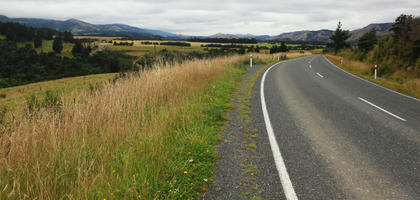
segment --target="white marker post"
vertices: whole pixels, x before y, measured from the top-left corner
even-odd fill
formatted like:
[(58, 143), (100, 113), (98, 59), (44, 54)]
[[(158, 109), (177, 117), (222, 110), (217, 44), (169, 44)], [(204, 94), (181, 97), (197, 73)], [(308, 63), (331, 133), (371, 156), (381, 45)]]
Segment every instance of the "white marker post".
[(252, 64), (253, 64), (252, 60), (253, 58), (251, 53), (250, 55), (250, 66), (252, 69)]
[(377, 65), (375, 65), (374, 68), (374, 78), (376, 81), (377, 77)]
[(343, 64), (343, 58), (340, 59), (340, 64)]

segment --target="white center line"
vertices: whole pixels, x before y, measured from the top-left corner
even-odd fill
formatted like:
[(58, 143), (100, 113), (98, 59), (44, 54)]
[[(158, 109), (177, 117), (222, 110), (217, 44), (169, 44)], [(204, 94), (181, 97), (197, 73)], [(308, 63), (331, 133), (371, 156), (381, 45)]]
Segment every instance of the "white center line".
[(319, 73), (315, 73), (322, 78), (325, 77)]
[(358, 97), (358, 99), (378, 109), (398, 119), (402, 121), (406, 121), (406, 120), (386, 110), (366, 100), (360, 97)]
[(280, 180), (287, 200), (296, 200), (298, 199), (294, 189), (288, 173), (282, 156), (275, 136), (274, 133), (268, 113), (265, 100), (264, 88), (264, 84), (266, 76), (268, 72), (271, 69), (279, 63), (277, 63), (266, 70), (262, 77), (260, 91), (262, 108), (267, 132), (269, 139), (270, 144), (274, 159)]

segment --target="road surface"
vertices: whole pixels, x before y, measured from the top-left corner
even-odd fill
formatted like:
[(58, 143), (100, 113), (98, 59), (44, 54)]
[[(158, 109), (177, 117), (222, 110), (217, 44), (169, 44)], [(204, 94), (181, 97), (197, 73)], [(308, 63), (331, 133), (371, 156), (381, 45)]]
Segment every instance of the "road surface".
[(272, 140), (268, 144), (272, 155), (261, 155), (270, 157), (277, 170), (269, 172), (281, 180), (281, 198), (288, 199), (420, 199), (420, 101), (394, 92), (349, 74), (333, 65), (323, 56), (317, 55), (279, 63), (268, 69), (253, 91), (261, 98), (254, 98), (251, 103), (262, 110), (258, 115), (264, 126), (266, 137), (270, 135)]

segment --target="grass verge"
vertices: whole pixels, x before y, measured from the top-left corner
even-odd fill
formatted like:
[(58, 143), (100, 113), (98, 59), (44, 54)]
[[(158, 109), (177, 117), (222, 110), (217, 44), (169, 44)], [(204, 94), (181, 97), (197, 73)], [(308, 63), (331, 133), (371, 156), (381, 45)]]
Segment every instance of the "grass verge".
[(84, 91), (73, 97), (61, 97), (59, 107), (43, 107), (32, 113), (18, 115), (12, 113), (3, 119), (0, 125), (1, 132), (0, 145), (0, 199), (190, 199), (196, 199), (203, 188), (204, 183), (210, 181), (215, 162), (216, 152), (215, 145), (219, 139), (219, 133), (225, 120), (225, 111), (230, 108), (230, 96), (245, 72), (243, 68), (234, 67), (233, 64), (247, 57), (236, 56), (209, 60), (194, 61), (169, 68), (159, 68), (130, 76), (115, 83), (108, 83), (96, 91)]
[(363, 62), (346, 59), (343, 60), (343, 64), (340, 63), (340, 59), (342, 59), (342, 57), (330, 55), (325, 55), (329, 60), (337, 66), (355, 75), (359, 76), (372, 82), (376, 83), (392, 90), (418, 98), (420, 98), (420, 79), (412, 76), (407, 72), (402, 70), (398, 70), (391, 75), (386, 77), (379, 77), (375, 80), (373, 76), (373, 67)]

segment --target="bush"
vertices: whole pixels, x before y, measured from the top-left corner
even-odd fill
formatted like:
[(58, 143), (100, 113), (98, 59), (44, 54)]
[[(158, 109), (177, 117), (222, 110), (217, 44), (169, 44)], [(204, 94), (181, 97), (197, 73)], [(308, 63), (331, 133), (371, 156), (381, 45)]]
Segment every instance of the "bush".
[(7, 109), (7, 107), (5, 106), (1, 106), (0, 109), (0, 125), (4, 123), (6, 115)]
[(58, 93), (59, 92), (47, 91), (46, 90), (44, 97), (42, 101), (37, 98), (34, 94), (29, 95), (26, 99), (26, 104), (28, 113), (31, 114), (38, 111), (42, 108), (52, 109), (53, 111), (57, 112), (62, 105), (62, 101)]
[(420, 69), (420, 58), (418, 58), (416, 62), (415, 67), (416, 69)]
[(0, 98), (6, 98), (7, 95), (3, 93), (0, 93)]
[(378, 67), (378, 75), (381, 76), (385, 75), (389, 75), (395, 72), (395, 67), (394, 69), (391, 65), (385, 64), (387, 65), (379, 66)]
[(38, 98), (33, 94), (32, 94), (26, 97), (26, 105), (28, 113), (31, 114), (37, 111), (41, 108), (41, 104)]

